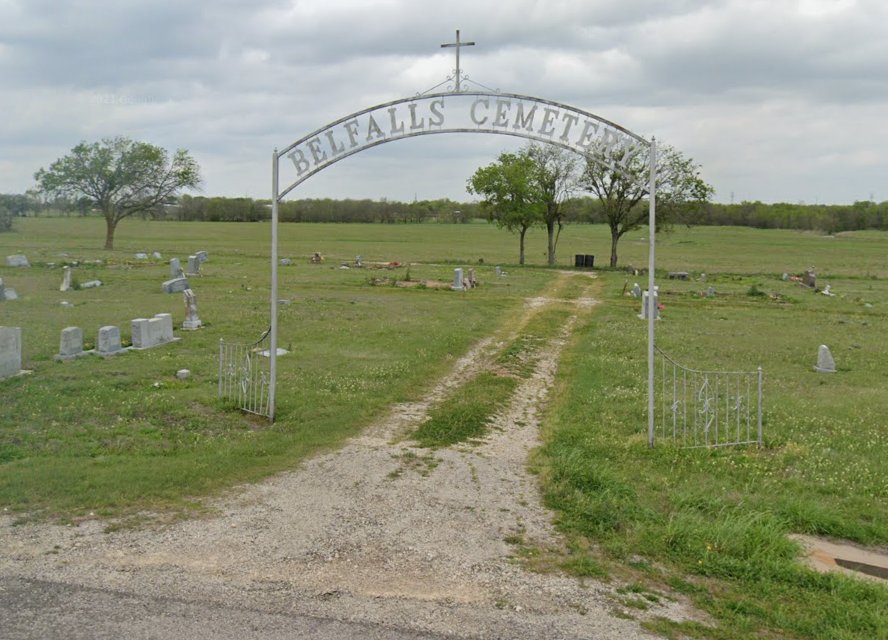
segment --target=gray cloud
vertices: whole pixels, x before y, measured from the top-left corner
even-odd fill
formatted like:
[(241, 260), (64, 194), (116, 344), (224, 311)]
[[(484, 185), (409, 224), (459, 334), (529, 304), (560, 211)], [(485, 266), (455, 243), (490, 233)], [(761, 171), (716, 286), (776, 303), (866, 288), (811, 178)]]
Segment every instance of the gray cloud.
[[(700, 162), (719, 199), (850, 201), (874, 195), (885, 200), (883, 148), (888, 132), (884, 117), (888, 100), (888, 7), (878, 0), (742, 0), (662, 2), (518, 0), (505, 4), (455, 0), (443, 5), (407, 0), (312, 0), (241, 2), (59, 2), (14, 0), (0, 3), (0, 191), (22, 191), (31, 186), (33, 173), (84, 140), (123, 134), (172, 148), (188, 148), (202, 165), (208, 194), (267, 196), (270, 152), (329, 122), (371, 105), (415, 94), (443, 81), (453, 66), (453, 50), (439, 48), (461, 27), (463, 39), (478, 42), (463, 52), (463, 68), (471, 79), (497, 89), (540, 96), (576, 106), (672, 144)], [(298, 190), (312, 196), (418, 198), (446, 196), (465, 199), (465, 178), (516, 141), (492, 136), (436, 136), (389, 145), (352, 157), (312, 178)]]

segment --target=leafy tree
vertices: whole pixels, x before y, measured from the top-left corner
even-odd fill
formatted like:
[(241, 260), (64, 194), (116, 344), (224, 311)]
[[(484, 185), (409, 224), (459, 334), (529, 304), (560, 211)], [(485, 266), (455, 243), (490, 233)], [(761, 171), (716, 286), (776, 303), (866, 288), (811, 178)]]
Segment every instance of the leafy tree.
[(531, 144), (522, 152), (533, 161), (532, 181), (536, 188), (543, 206), (542, 218), (547, 230), (547, 265), (555, 266), (557, 242), (563, 227), (563, 216), (562, 205), (576, 187), (578, 162), (579, 158), (575, 153), (556, 146)]
[(115, 229), (121, 220), (136, 214), (147, 214), (165, 205), (174, 203), (177, 193), (184, 188), (195, 188), (200, 184), (199, 165), (185, 150), (179, 150), (170, 158), (164, 149), (147, 143), (134, 141), (124, 137), (114, 137), (90, 144), (83, 142), (72, 149), (71, 153), (53, 162), (48, 169), (41, 169), (34, 174), (40, 190), (45, 194), (75, 198), (85, 198), (101, 211), (106, 221), (105, 249), (112, 249)]
[(534, 178), (537, 168), (533, 159), (526, 152), (516, 154), (510, 153), (502, 153), (496, 162), (478, 169), (468, 181), (467, 189), (469, 193), (483, 196), (482, 207), (488, 218), (499, 226), (519, 234), (519, 264), (525, 264), (525, 235), (529, 228), (542, 222), (542, 194)]
[[(598, 197), (611, 234), (610, 267), (617, 266), (617, 245), (620, 238), (629, 231), (637, 228), (648, 220), (648, 207), (642, 204), (649, 194), (649, 162), (647, 154), (636, 148), (603, 144), (595, 146), (587, 155), (585, 170), (580, 180), (581, 186)], [(658, 220), (664, 223), (684, 216), (688, 220), (696, 209), (708, 202), (714, 192), (712, 187), (699, 178), (699, 168), (693, 161), (671, 147), (664, 146), (657, 149), (656, 207)]]

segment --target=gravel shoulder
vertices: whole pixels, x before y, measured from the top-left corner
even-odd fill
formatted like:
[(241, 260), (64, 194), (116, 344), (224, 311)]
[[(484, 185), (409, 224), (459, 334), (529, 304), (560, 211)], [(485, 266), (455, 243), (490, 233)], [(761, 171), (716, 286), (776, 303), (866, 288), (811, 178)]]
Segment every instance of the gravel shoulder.
[[(0, 578), (14, 581), (18, 589), (47, 583), (131, 594), (135, 598), (164, 598), (273, 615), (299, 615), (342, 624), (343, 637), (362, 637), (365, 624), (391, 630), (391, 637), (451, 636), (461, 638), (652, 638), (636, 621), (613, 615), (619, 608), (612, 585), (550, 573), (531, 572), (515, 559), (516, 547), (505, 540), (520, 535), (527, 545), (556, 549), (562, 542), (552, 526), (552, 514), (541, 505), (537, 480), (525, 469), (529, 452), (539, 444), (540, 411), (554, 379), (558, 359), (577, 316), (555, 338), (541, 348), (534, 375), (524, 381), (482, 442), (439, 450), (418, 449), (403, 437), (423, 420), (430, 406), (486, 365), (496, 346), (490, 339), (481, 340), (422, 401), (394, 406), (390, 414), (339, 450), (307, 460), (295, 469), (255, 485), (239, 487), (217, 503), (215, 516), (152, 529), (103, 533), (104, 523), (92, 520), (76, 525), (13, 525), (11, 517), (0, 517)], [(664, 601), (645, 614), (682, 619), (692, 617), (679, 603)], [(529, 314), (549, 303), (535, 298), (524, 310)], [(593, 301), (581, 299), (575, 313), (587, 313)]]

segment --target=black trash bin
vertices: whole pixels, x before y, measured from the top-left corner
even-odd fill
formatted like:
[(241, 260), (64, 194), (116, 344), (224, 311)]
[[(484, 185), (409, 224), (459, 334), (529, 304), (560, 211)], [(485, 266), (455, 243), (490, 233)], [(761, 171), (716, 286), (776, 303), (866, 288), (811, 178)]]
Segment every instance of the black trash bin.
[(584, 256), (584, 266), (588, 268), (593, 268), (594, 266), (594, 255), (588, 255), (588, 254)]

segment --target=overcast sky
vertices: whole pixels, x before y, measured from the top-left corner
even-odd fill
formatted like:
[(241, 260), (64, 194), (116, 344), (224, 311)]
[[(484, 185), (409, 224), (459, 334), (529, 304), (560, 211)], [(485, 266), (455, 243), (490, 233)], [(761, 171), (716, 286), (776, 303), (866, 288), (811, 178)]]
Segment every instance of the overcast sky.
[[(455, 29), (477, 45), (462, 49), (461, 64), (470, 79), (495, 89), (566, 103), (673, 146), (698, 162), (718, 201), (845, 203), (867, 199), (888, 200), (888, 2), (881, 0), (449, 0), (440, 3), (423, 0), (151, 0), (0, 0), (0, 192), (19, 193), (33, 186), (33, 174), (81, 142), (121, 135), (167, 147), (188, 149), (202, 167), (204, 195), (270, 197), (270, 154), (325, 124), (378, 103), (412, 96), (444, 81), (454, 66), (454, 50), (439, 47), (455, 39)], [(474, 171), (522, 141), (504, 136), (453, 134), (396, 141), (349, 157), (305, 181), (289, 197), (421, 199), (443, 197), (470, 201), (464, 185)]]

